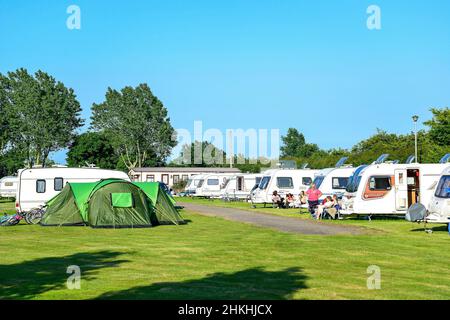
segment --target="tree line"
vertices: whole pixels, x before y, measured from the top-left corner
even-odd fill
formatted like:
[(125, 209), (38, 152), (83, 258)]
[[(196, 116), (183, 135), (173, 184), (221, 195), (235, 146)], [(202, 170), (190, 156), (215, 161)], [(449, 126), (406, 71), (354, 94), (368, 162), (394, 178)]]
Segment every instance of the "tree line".
[[(347, 162), (356, 166), (364, 164), (369, 164), (376, 160), (381, 154), (389, 154), (389, 160), (396, 161), (405, 162), (407, 158), (415, 153), (415, 139), (414, 132), (407, 134), (399, 134), (389, 133), (385, 130), (377, 129), (376, 133), (370, 137), (359, 142), (349, 149), (338, 149), (322, 150), (315, 144), (307, 143), (303, 134), (294, 128), (289, 128), (286, 136), (282, 136), (281, 159), (294, 160), (300, 165), (307, 163), (313, 168), (319, 168), (332, 167), (342, 157), (349, 157)], [(447, 106), (443, 108), (430, 108), (432, 119), (423, 123), (428, 129), (418, 131), (418, 161), (422, 163), (437, 163), (445, 154), (450, 153), (450, 110)]]
[[(164, 105), (152, 92), (147, 84), (140, 84), (135, 87), (127, 86), (119, 90), (108, 88), (103, 103), (92, 103), (90, 125), (84, 133), (80, 133), (85, 121), (81, 115), (81, 107), (73, 90), (43, 71), (38, 71), (31, 75), (25, 68), (4, 74), (0, 74), (0, 176), (14, 174), (19, 168), (51, 165), (50, 153), (67, 148), (67, 166), (78, 167), (93, 164), (102, 168), (122, 170), (126, 171), (134, 167), (155, 166), (218, 166), (214, 163), (197, 162), (194, 158), (196, 148), (202, 150), (202, 154), (206, 151), (215, 159), (221, 158), (220, 166), (228, 166), (226, 153), (207, 141), (196, 141), (191, 144), (182, 146), (180, 156), (167, 164), (168, 158), (176, 144), (176, 134)], [(296, 161), (299, 166), (306, 163), (313, 168), (323, 168), (333, 166), (340, 157), (349, 156), (348, 162), (357, 165), (371, 163), (382, 153), (389, 153), (392, 160), (404, 161), (409, 155), (414, 154), (414, 134), (395, 134), (379, 129), (370, 137), (361, 141), (349, 149), (339, 149), (323, 150), (316, 144), (307, 142), (303, 134), (297, 128), (289, 128), (286, 135), (282, 137), (281, 159)], [(420, 162), (436, 162), (446, 153), (450, 153), (450, 108), (431, 108), (431, 120), (425, 122), (427, 129), (418, 132), (418, 157)], [(269, 166), (266, 162), (251, 161), (242, 155), (235, 155), (233, 161), (241, 171), (256, 173)], [(187, 156), (191, 157), (190, 161), (180, 161)]]
[(174, 138), (175, 130), (171, 125), (167, 110), (162, 103), (152, 92), (147, 84), (141, 84), (135, 87), (127, 86), (120, 90), (108, 88), (103, 102), (92, 104), (91, 123), (86, 133), (79, 133), (85, 122), (81, 115), (81, 107), (73, 90), (41, 70), (31, 74), (24, 68), (5, 74), (0, 74), (0, 176), (15, 173), (19, 168), (38, 166), (46, 166), (52, 163), (48, 154), (63, 149), (68, 149), (68, 165), (77, 167), (92, 164), (105, 168), (127, 169), (140, 166), (163, 165), (176, 143)]

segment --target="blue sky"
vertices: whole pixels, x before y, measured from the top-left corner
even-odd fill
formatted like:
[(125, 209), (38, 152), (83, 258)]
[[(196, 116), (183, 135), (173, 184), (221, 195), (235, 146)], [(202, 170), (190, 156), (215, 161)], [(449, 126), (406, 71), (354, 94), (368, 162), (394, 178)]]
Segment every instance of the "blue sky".
[[(378, 127), (398, 134), (412, 131), (411, 114), (418, 114), (423, 121), (430, 117), (429, 107), (450, 105), (450, 0), (399, 0), (391, 1), (335, 0), (303, 1), (299, 0), (271, 1), (262, 0), (156, 1), (106, 1), (100, 0), (46, 1), (0, 0), (0, 73), (23, 67), (33, 71), (42, 69), (74, 89), (83, 108), (83, 116), (89, 119), (91, 103), (101, 101), (108, 86), (115, 88), (146, 82), (167, 107), (174, 127), (192, 129), (194, 120), (202, 120), (204, 127), (224, 130), (228, 128), (279, 128), (283, 134), (290, 127), (297, 127), (308, 139), (323, 148), (348, 147), (373, 134)], [(381, 8), (382, 30), (368, 30), (366, 26), (366, 8), (374, 3)], [(73, 3), (81, 8), (81, 30), (70, 30), (66, 27), (67, 7)], [(59, 162), (64, 162), (64, 152), (53, 156)]]

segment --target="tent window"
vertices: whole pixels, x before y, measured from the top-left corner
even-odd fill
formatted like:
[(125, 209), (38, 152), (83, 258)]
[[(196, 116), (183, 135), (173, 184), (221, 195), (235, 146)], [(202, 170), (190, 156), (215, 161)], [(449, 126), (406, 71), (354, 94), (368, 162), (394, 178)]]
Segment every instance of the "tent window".
[(46, 191), (46, 180), (36, 180), (36, 192), (39, 193), (45, 193)]
[(116, 208), (130, 208), (134, 206), (132, 194), (130, 193), (111, 193), (111, 205)]
[(64, 179), (62, 178), (55, 178), (54, 181), (54, 190), (57, 191), (61, 191), (63, 189), (64, 185)]

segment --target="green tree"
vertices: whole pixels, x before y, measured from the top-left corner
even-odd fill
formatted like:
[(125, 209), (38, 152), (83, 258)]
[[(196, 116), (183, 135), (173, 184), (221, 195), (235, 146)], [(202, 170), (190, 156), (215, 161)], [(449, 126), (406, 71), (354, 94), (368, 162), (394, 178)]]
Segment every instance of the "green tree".
[(19, 169), (23, 168), (25, 164), (26, 154), (21, 150), (17, 148), (8, 148), (8, 150), (3, 153), (0, 157), (0, 177), (10, 175), (14, 175)]
[(436, 108), (431, 108), (430, 110), (434, 117), (430, 120), (423, 123), (428, 126), (429, 126), (430, 130), (429, 129), (430, 140), (440, 146), (450, 146), (450, 109), (448, 107), (440, 109)]
[(76, 137), (71, 145), (67, 154), (67, 162), (70, 167), (79, 167), (84, 166), (87, 164), (94, 164), (98, 167), (106, 169), (117, 169), (120, 161), (119, 156), (115, 153), (112, 145), (108, 138), (104, 134), (97, 132), (86, 132)]
[(14, 72), (10, 72), (5, 76), (0, 77), (0, 85), (2, 104), (2, 108), (7, 118), (9, 133), (9, 142), (11, 146), (25, 151), (28, 166), (39, 165), (45, 166), (50, 153), (68, 147), (76, 134), (76, 129), (82, 125), (83, 121), (80, 117), (81, 108), (72, 89), (65, 87), (63, 83), (57, 81), (45, 72), (37, 71), (34, 75), (30, 75), (26, 69), (19, 69)]
[(222, 150), (218, 148), (213, 144), (207, 141), (195, 141), (190, 144), (186, 144), (182, 146), (181, 151), (179, 157), (174, 160), (171, 164), (172, 166), (176, 166), (180, 165), (190, 167), (220, 167), (226, 165), (226, 153)]
[(111, 142), (115, 151), (129, 170), (134, 167), (140, 167), (150, 162), (156, 165), (163, 165), (170, 154), (172, 149), (176, 144), (174, 137), (175, 131), (171, 125), (167, 110), (159, 99), (154, 95), (146, 84), (141, 84), (135, 88), (128, 86), (119, 91), (109, 88), (105, 96), (105, 101), (99, 104), (93, 104), (92, 109), (92, 128), (105, 134)]
[(309, 157), (319, 150), (318, 146), (315, 144), (307, 144), (304, 135), (294, 128), (289, 128), (286, 136), (282, 136), (282, 140), (283, 144), (281, 148), (281, 158), (294, 157)]

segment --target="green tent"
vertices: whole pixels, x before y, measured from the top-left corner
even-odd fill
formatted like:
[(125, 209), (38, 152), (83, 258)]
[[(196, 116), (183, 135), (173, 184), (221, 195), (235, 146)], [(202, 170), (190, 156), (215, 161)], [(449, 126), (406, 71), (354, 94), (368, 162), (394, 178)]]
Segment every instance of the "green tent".
[(91, 183), (67, 183), (61, 192), (47, 203), (47, 210), (41, 222), (44, 226), (67, 225), (88, 225), (92, 227), (108, 227), (112, 228), (135, 227), (148, 227), (160, 224), (180, 224), (184, 222), (168, 196), (161, 188), (158, 183), (133, 183), (118, 179), (109, 179)]

